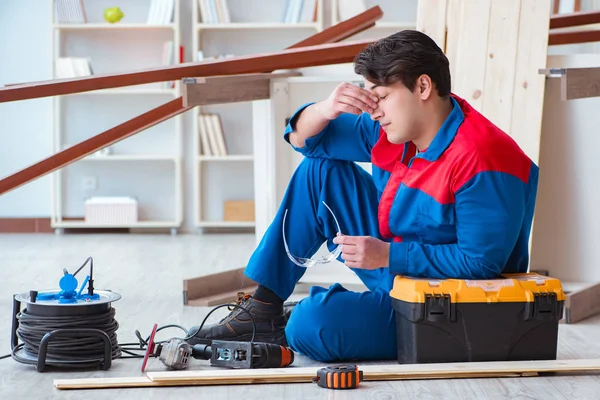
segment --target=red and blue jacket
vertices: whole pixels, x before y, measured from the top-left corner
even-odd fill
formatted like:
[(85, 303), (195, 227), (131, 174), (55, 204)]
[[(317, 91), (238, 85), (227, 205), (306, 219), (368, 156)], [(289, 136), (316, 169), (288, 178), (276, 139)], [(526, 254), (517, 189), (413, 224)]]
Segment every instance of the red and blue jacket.
[[(392, 274), (427, 278), (486, 279), (497, 278), (501, 273), (526, 272), (529, 264), (529, 239), (535, 207), (539, 168), (521, 149), (514, 140), (458, 96), (452, 95), (453, 109), (428, 148), (418, 154), (413, 143), (391, 144), (381, 126), (366, 113), (361, 115), (343, 114), (328, 124), (321, 133), (306, 140), (305, 147), (295, 149), (308, 157), (319, 157), (372, 163), (372, 175), (380, 197), (378, 215), (379, 229), (382, 237), (390, 241), (389, 269)], [(309, 103), (299, 108), (289, 121), (294, 119)], [(289, 124), (285, 133), (286, 141), (292, 128)]]

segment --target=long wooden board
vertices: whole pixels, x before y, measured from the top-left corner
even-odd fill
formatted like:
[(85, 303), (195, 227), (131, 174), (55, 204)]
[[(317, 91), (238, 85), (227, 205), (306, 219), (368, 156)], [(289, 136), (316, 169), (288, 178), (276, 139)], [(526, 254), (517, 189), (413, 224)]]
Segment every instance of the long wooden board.
[[(183, 102), (183, 97), (180, 97), (145, 113), (61, 152), (55, 154), (33, 165), (0, 180), (0, 195), (8, 192), (49, 173), (65, 166), (85, 156), (137, 133), (186, 111), (192, 108)], [(288, 49), (295, 49), (304, 46), (314, 46), (328, 43), (339, 38), (345, 38), (362, 31), (372, 24), (383, 15), (381, 9), (376, 6), (352, 18), (348, 21), (328, 28), (323, 31), (289, 47)], [(38, 86), (51, 83), (54, 81), (13, 85), (9, 87), (29, 91), (29, 95), (36, 91)], [(284, 67), (278, 66), (269, 70), (261, 71), (265, 74)], [(0, 99), (2, 95), (1, 91), (7, 89), (0, 89)], [(120, 85), (124, 78), (119, 78)], [(130, 81), (126, 86), (134, 83)]]
[(122, 73), (102, 74), (86, 77), (59, 79), (39, 82), (35, 85), (28, 84), (11, 86), (0, 88), (0, 102), (5, 102), (77, 93), (101, 89), (114, 88), (173, 80), (178, 80), (188, 77), (230, 75), (268, 72), (281, 69), (290, 69), (347, 63), (352, 62), (357, 53), (369, 44), (373, 43), (376, 39), (359, 40), (337, 43), (308, 46), (257, 55), (236, 56), (230, 58), (187, 63), (176, 65), (152, 68)]
[(190, 109), (182, 104), (182, 98), (179, 97), (119, 125), (72, 146), (0, 180), (0, 195), (4, 194), (38, 178), (46, 175), (86, 156), (91, 154), (100, 149), (106, 147), (169, 119)]
[[(445, 379), (530, 376), (541, 373), (600, 373), (600, 359), (581, 359), (579, 360), (551, 360), (529, 361), (448, 363), (416, 364), (366, 365), (358, 366), (363, 372), (364, 381), (382, 381), (428, 379)], [(310, 383), (320, 367), (290, 367), (286, 368), (240, 370), (218, 369), (190, 371), (147, 372), (147, 381), (143, 377), (123, 378), (104, 378), (58, 379), (54, 381), (54, 386), (59, 389), (107, 388), (124, 387), (139, 387), (163, 385), (168, 386), (245, 384), (292, 383)]]

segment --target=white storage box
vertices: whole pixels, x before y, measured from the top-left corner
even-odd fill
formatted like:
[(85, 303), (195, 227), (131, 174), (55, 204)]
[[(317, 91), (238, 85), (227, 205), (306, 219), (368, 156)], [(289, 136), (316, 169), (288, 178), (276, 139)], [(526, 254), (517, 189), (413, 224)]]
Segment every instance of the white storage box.
[(136, 199), (129, 197), (93, 197), (85, 200), (85, 222), (90, 224), (105, 225), (117, 225), (132, 224), (138, 222), (138, 203)]

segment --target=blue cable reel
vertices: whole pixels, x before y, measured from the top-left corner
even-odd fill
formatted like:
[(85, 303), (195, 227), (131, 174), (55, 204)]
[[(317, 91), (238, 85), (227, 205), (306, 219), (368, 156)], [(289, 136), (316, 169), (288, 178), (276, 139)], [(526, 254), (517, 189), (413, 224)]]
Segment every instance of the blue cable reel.
[[(89, 257), (86, 261), (75, 273), (71, 274), (66, 269), (62, 269), (64, 274), (59, 281), (60, 292), (54, 293), (39, 293), (35, 296), (35, 300), (47, 301), (50, 300), (56, 300), (61, 304), (72, 304), (82, 301), (87, 302), (100, 299), (100, 295), (94, 292), (92, 275), (93, 273), (93, 263)], [(78, 281), (75, 275), (90, 261), (90, 274), (86, 276), (79, 290), (76, 290), (78, 286)], [(85, 286), (88, 285), (88, 293), (82, 294)]]

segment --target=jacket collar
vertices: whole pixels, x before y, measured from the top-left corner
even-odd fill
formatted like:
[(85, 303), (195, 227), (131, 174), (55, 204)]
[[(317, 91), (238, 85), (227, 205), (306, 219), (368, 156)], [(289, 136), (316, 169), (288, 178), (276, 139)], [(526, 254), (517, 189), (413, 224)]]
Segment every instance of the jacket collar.
[(451, 100), (453, 104), (453, 109), (434, 138), (429, 147), (424, 151), (416, 154), (416, 146), (410, 141), (403, 144), (393, 144), (388, 141), (385, 132), (380, 127), (380, 137), (372, 150), (372, 163), (376, 166), (391, 173), (397, 161), (408, 166), (410, 161), (413, 157), (421, 158), (430, 161), (434, 161), (438, 159), (453, 141), (456, 134), (465, 117), (462, 108), (469, 109), (465, 101), (451, 93)]
[(436, 161), (451, 144), (455, 137), (459, 127), (464, 120), (465, 116), (460, 103), (461, 99), (452, 94), (451, 96), (451, 100), (453, 104), (453, 108), (429, 146), (426, 150), (416, 155), (417, 158), (421, 158), (430, 161)]

